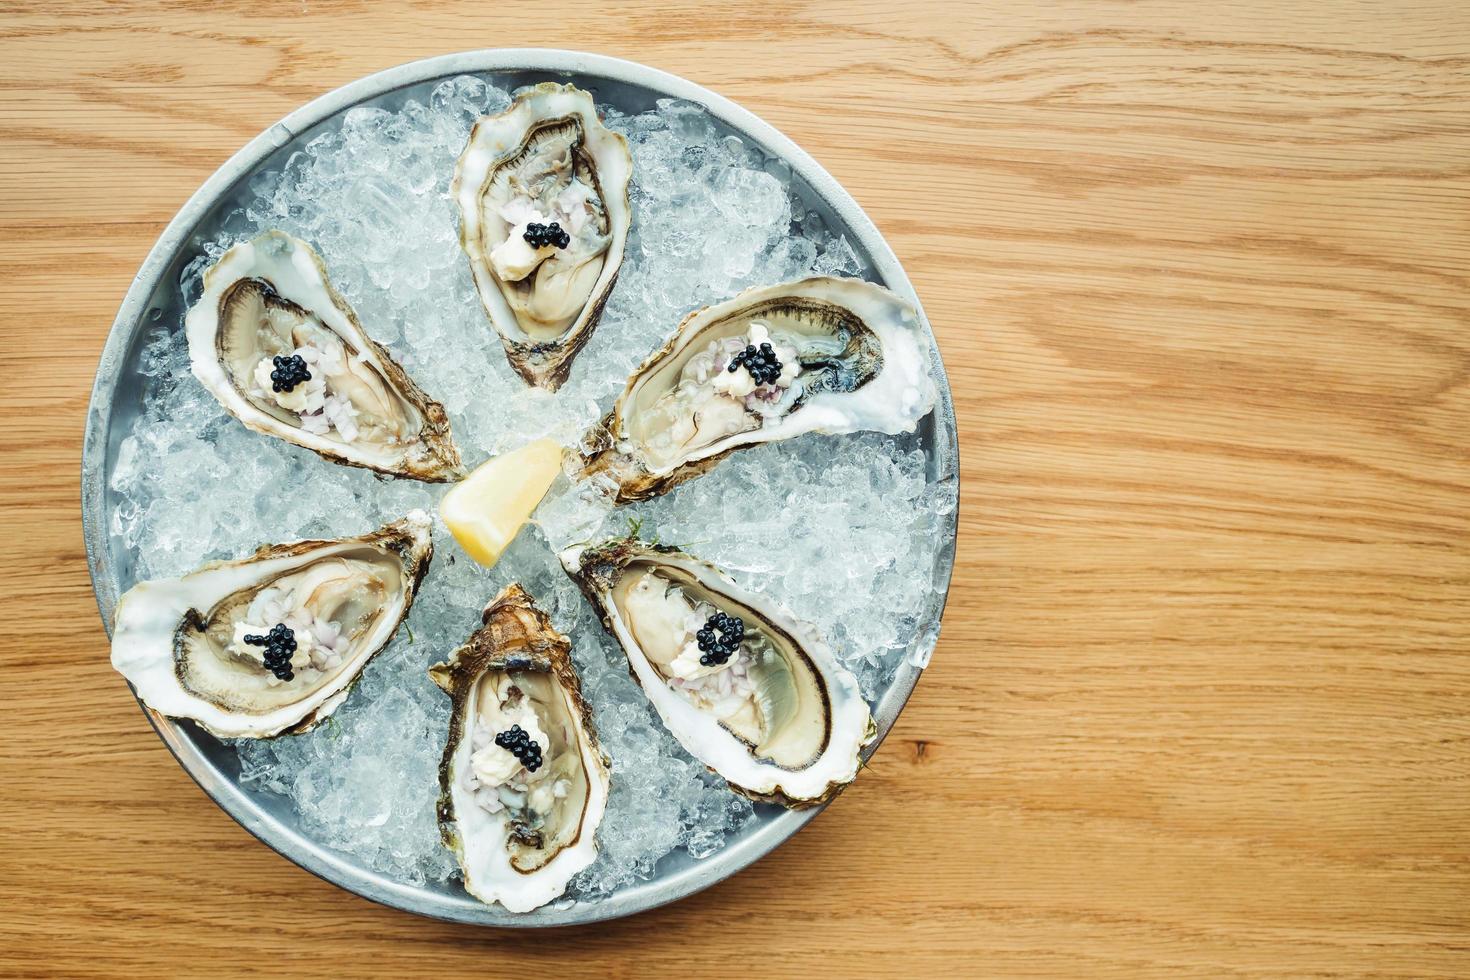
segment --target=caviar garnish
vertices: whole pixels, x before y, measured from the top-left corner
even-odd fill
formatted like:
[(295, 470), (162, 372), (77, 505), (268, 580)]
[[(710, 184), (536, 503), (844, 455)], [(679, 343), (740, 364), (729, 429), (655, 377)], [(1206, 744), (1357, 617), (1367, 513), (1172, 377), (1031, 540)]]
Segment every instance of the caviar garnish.
[(551, 245), (557, 248), (566, 248), (570, 242), (570, 235), (560, 227), (559, 223), (553, 221), (548, 224), (528, 223), (527, 227), (523, 234), (524, 240), (534, 248), (539, 248)]
[(697, 633), (696, 637), (701, 654), (700, 663), (704, 666), (724, 665), (737, 652), (744, 637), (744, 622), (739, 618), (730, 616), (722, 612), (716, 612)]
[(294, 631), (283, 623), (275, 626), (265, 635), (244, 635), (244, 643), (266, 647), (263, 655), (265, 666), (281, 681), (291, 681), (294, 677), (290, 661), (297, 648)]
[(530, 772), (536, 772), (542, 764), (542, 748), (518, 725), (514, 725), (508, 730), (497, 734), (494, 739), (496, 745), (510, 752)]
[(275, 392), (291, 392), (298, 384), (311, 379), (305, 360), (299, 355), (294, 354), (287, 356), (275, 356), (273, 360), (274, 368), (271, 373), (272, 387)]
[(732, 374), (743, 365), (757, 384), (773, 384), (780, 376), (783, 366), (776, 356), (772, 345), (767, 342), (759, 345), (748, 345), (734, 356), (729, 365), (728, 370)]

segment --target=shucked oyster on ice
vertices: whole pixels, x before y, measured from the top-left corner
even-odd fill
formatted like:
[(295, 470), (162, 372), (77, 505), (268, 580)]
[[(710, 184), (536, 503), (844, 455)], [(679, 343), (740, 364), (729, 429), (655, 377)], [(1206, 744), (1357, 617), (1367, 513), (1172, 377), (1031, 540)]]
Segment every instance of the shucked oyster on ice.
[(498, 902), (511, 912), (527, 912), (561, 895), (572, 877), (596, 859), (595, 835), (605, 810), (609, 789), (609, 762), (602, 750), (570, 656), (570, 644), (518, 584), (511, 584), (490, 602), (483, 613), (483, 625), (445, 662), (431, 667), (430, 676), (452, 699), (450, 727), (440, 769), (439, 823), (443, 840), (458, 857), (467, 891), (486, 903)]
[(223, 406), (251, 429), (286, 440), (336, 462), (431, 482), (451, 482), (464, 474), (443, 406), (427, 397), (382, 347), (366, 335), (354, 311), (331, 285), (320, 257), (306, 243), (278, 231), (269, 231), (249, 242), (233, 246), (204, 275), (204, 293), (187, 313), (185, 323), (193, 373)]
[(689, 314), (664, 346), (652, 354), (632, 376), (611, 411), (582, 441), (581, 477), (614, 483), (618, 503), (653, 497), (706, 471), (734, 450), (812, 432), (835, 434), (869, 429), (890, 434), (911, 431), (933, 408), (937, 392), (930, 373), (929, 345), (912, 306), (882, 287), (861, 280), (818, 277), (785, 284), (748, 289), (730, 300)]
[(827, 801), (856, 776), (861, 751), (876, 731), (854, 675), (841, 666), (814, 627), (799, 621), (773, 601), (738, 587), (716, 568), (674, 549), (622, 539), (583, 551), (564, 551), (563, 561), (625, 652), (631, 672), (672, 734), (690, 754), (729, 782), (732, 789), (752, 799), (798, 808)]
[(122, 596), (115, 612), (111, 660), (149, 708), (168, 716), (193, 720), (220, 738), (265, 737), (306, 731), (322, 722), (343, 702), (369, 661), (386, 646), (409, 610), (432, 555), (430, 518), (419, 510), (370, 534), (334, 540), (308, 540), (264, 547), (243, 560), (210, 563), (180, 578), (141, 582)]
[(566, 379), (575, 356), (591, 336), (622, 263), (631, 216), (628, 189), (632, 161), (624, 138), (600, 125), (591, 95), (570, 85), (543, 83), (521, 93), (504, 113), (479, 119), (457, 164), (452, 190), (462, 215), (461, 237), (483, 306), (499, 334), (511, 365), (528, 383), (555, 391)]

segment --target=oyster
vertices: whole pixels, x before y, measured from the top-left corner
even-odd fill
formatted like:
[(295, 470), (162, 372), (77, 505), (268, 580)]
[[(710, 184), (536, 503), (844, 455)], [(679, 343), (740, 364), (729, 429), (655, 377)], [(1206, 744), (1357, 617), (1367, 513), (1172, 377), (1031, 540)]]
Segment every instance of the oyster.
[(798, 808), (826, 802), (856, 776), (861, 749), (876, 731), (855, 677), (841, 665), (816, 631), (770, 600), (740, 588), (715, 567), (676, 550), (627, 539), (564, 555), (562, 559), (627, 655), (631, 672), (670, 731), (690, 754), (729, 782), (732, 789), (752, 799)]
[(170, 717), (191, 719), (221, 738), (264, 737), (305, 732), (323, 721), (343, 702), (368, 662), (386, 646), (408, 611), (433, 554), (429, 515), (417, 511), (370, 534), (334, 540), (309, 540), (263, 547), (247, 559), (210, 563), (180, 578), (140, 582), (121, 597), (115, 612), (111, 660), (148, 707)]
[(632, 376), (609, 414), (582, 439), (581, 478), (611, 482), (620, 503), (653, 497), (706, 471), (734, 450), (812, 432), (835, 434), (869, 429), (891, 434), (910, 431), (933, 409), (937, 391), (930, 373), (930, 347), (912, 306), (882, 287), (861, 280), (820, 277), (746, 290), (731, 300), (690, 313), (663, 347), (651, 355)]
[(481, 301), (502, 341), (512, 367), (528, 383), (554, 391), (566, 380), (573, 359), (590, 337), (622, 264), (631, 215), (628, 187), (632, 164), (625, 137), (601, 126), (591, 95), (570, 85), (543, 83), (521, 93), (506, 112), (478, 120), (458, 161), (452, 191), (462, 214), (461, 242), (468, 256)]
[(430, 667), (430, 676), (452, 699), (449, 733), (441, 764), (438, 815), (442, 838), (458, 857), (467, 891), (486, 903), (498, 902), (512, 912), (530, 911), (561, 895), (571, 877), (589, 865), (596, 856), (595, 833), (605, 810), (609, 788), (609, 762), (599, 745), (589, 707), (582, 698), (579, 680), (569, 656), (570, 644), (518, 584), (510, 584), (485, 607), (482, 626), (444, 662)]
[(307, 448), (334, 462), (431, 482), (449, 482), (464, 474), (443, 406), (427, 397), (381, 345), (368, 338), (350, 305), (332, 288), (320, 257), (304, 242), (278, 231), (270, 231), (230, 249), (204, 275), (204, 293), (187, 313), (185, 323), (193, 373), (221, 404), (249, 428)]

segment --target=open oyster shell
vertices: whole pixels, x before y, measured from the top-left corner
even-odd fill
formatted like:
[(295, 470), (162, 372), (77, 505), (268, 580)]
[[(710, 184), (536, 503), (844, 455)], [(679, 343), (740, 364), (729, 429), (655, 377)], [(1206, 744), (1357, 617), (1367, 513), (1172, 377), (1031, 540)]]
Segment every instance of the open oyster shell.
[[(732, 789), (754, 800), (799, 808), (825, 803), (856, 776), (861, 750), (876, 734), (870, 711), (852, 674), (840, 665), (817, 631), (768, 598), (743, 590), (713, 566), (673, 549), (626, 538), (583, 551), (567, 550), (561, 558), (626, 654), (631, 672), (670, 731), (690, 754), (727, 781)], [(741, 620), (744, 635), (737, 652), (724, 662), (706, 662), (699, 632), (709, 629), (717, 613)]]
[[(512, 367), (530, 384), (554, 391), (566, 380), (573, 359), (590, 337), (621, 267), (631, 216), (628, 187), (632, 164), (625, 138), (600, 125), (591, 95), (570, 85), (543, 83), (521, 93), (504, 113), (479, 119), (458, 162), (451, 190), (462, 215), (461, 239), (484, 307), (502, 341)], [(554, 222), (567, 237), (564, 244), (533, 244), (527, 235)]]
[(870, 429), (891, 434), (911, 431), (933, 408), (937, 394), (930, 372), (929, 345), (912, 306), (882, 287), (862, 280), (816, 277), (795, 282), (749, 289), (722, 303), (692, 312), (682, 321), (671, 338), (632, 375), (612, 411), (583, 437), (580, 478), (611, 482), (618, 503), (650, 498), (703, 473), (736, 449), (815, 432), (834, 434)]
[[(263, 738), (306, 731), (321, 723), (343, 702), (368, 663), (386, 646), (409, 610), (432, 555), (430, 517), (420, 510), (367, 535), (331, 540), (306, 540), (264, 547), (242, 560), (209, 563), (180, 578), (140, 582), (121, 597), (115, 612), (111, 660), (148, 707), (170, 717), (191, 719), (221, 738)], [(290, 679), (284, 681), (265, 664), (266, 645), (247, 641), (247, 637), (261, 638), (282, 623), (293, 631)]]
[[(443, 407), (428, 398), (384, 348), (366, 335), (354, 311), (330, 284), (321, 258), (304, 242), (278, 231), (270, 231), (230, 249), (204, 275), (204, 292), (185, 318), (192, 372), (222, 405), (251, 429), (306, 448), (334, 462), (431, 482), (448, 482), (465, 474)], [(271, 378), (275, 357), (301, 356), (311, 378), (286, 391), (276, 391)]]
[[(609, 762), (598, 741), (593, 720), (570, 656), (570, 644), (518, 584), (511, 584), (485, 607), (482, 626), (444, 662), (430, 668), (430, 676), (452, 699), (449, 733), (441, 763), (438, 817), (443, 840), (459, 860), (466, 890), (485, 903), (498, 902), (511, 912), (531, 911), (561, 895), (572, 877), (596, 859), (595, 835), (605, 810), (609, 789)], [(534, 768), (495, 739), (518, 729), (539, 752)]]

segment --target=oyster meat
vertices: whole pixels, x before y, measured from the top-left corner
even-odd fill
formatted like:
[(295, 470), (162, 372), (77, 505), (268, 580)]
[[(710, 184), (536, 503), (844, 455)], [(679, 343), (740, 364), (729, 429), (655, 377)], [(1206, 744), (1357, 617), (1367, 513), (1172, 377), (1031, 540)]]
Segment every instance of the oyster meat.
[(609, 789), (609, 761), (603, 752), (570, 655), (570, 644), (518, 584), (511, 584), (490, 602), (483, 613), (483, 625), (443, 663), (432, 666), (430, 676), (453, 701), (448, 738), (441, 762), (438, 816), (442, 838), (459, 860), (466, 890), (485, 903), (498, 902), (511, 912), (531, 911), (561, 895), (572, 877), (596, 859), (595, 835), (605, 810)]
[(210, 563), (180, 578), (141, 582), (122, 596), (115, 612), (111, 660), (148, 707), (170, 717), (191, 719), (221, 738), (260, 738), (304, 732), (322, 722), (343, 702), (368, 662), (385, 647), (409, 610), (432, 555), (430, 517), (420, 510), (367, 535), (331, 540), (308, 540), (264, 547), (243, 560)]
[(622, 263), (631, 215), (628, 187), (632, 164), (625, 138), (601, 126), (591, 95), (570, 85), (543, 83), (521, 93), (504, 113), (479, 119), (458, 162), (451, 190), (462, 215), (461, 238), (483, 306), (502, 341), (512, 367), (528, 383), (554, 391), (566, 380), (573, 359), (592, 334)]
[(630, 670), (670, 731), (689, 753), (750, 799), (798, 808), (826, 802), (856, 776), (861, 751), (876, 731), (854, 675), (841, 666), (816, 630), (768, 599), (740, 588), (716, 568), (677, 550), (625, 539), (586, 550), (564, 552), (563, 561), (627, 656)]
[(449, 482), (465, 473), (442, 405), (428, 398), (384, 348), (366, 335), (354, 311), (330, 284), (321, 258), (304, 242), (278, 231), (270, 231), (230, 249), (204, 275), (204, 292), (185, 318), (192, 372), (229, 412), (251, 429), (305, 447), (334, 462), (431, 482)]
[(912, 306), (884, 288), (861, 280), (820, 277), (747, 290), (728, 301), (690, 313), (663, 347), (651, 355), (632, 376), (609, 414), (582, 439), (581, 477), (610, 483), (620, 504), (654, 496), (706, 471), (736, 449), (813, 432), (836, 434), (869, 429), (891, 434), (911, 431), (934, 406), (937, 392), (930, 372), (930, 347)]

